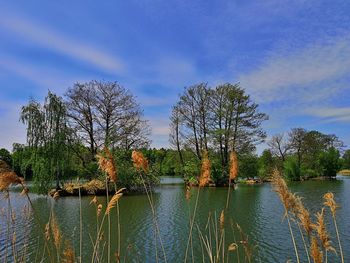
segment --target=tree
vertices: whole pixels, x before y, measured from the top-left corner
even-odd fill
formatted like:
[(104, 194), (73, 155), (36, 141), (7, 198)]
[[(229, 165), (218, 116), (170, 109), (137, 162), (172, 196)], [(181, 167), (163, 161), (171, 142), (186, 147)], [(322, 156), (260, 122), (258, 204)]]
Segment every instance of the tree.
[(27, 125), (27, 141), (31, 154), (30, 164), (32, 168), (37, 189), (41, 193), (46, 193), (51, 184), (51, 181), (55, 176), (56, 180), (56, 188), (60, 188), (60, 178), (69, 157), (67, 153), (68, 149), (67, 145), (70, 132), (67, 125), (67, 117), (65, 105), (61, 97), (59, 97), (49, 91), (43, 106), (31, 99), (28, 105), (22, 107), (21, 118), (22, 122)]
[(8, 164), (10, 166), (12, 166), (12, 158), (11, 154), (7, 149), (3, 148), (1, 148), (0, 151), (0, 160), (2, 160)]
[(307, 148), (305, 144), (305, 139), (307, 132), (305, 129), (301, 128), (293, 128), (289, 134), (290, 148), (293, 150), (297, 157), (297, 164), (299, 171), (301, 168), (301, 166), (303, 158), (306, 152)]
[(219, 148), (222, 165), (226, 168), (228, 164), (229, 152), (231, 151), (235, 151), (242, 154), (251, 152), (255, 149), (255, 145), (263, 141), (266, 135), (261, 126), (262, 122), (268, 118), (267, 115), (258, 111), (258, 104), (252, 102), (249, 95), (245, 94), (245, 91), (237, 84), (226, 84), (217, 86), (211, 97), (212, 124), (211, 131), (214, 141), (213, 143), (215, 148)]
[(340, 157), (339, 151), (334, 147), (330, 147), (327, 151), (322, 152), (319, 157), (318, 162), (319, 165), (322, 169), (322, 173), (321, 175), (325, 177), (335, 177), (338, 171), (340, 170), (341, 166), (339, 157)]
[(273, 136), (272, 137), (267, 144), (270, 148), (272, 153), (279, 158), (280, 158), (281, 161), (284, 162), (288, 153), (289, 153), (292, 146), (291, 142), (286, 139), (284, 133), (280, 133)]
[(133, 95), (127, 90), (115, 82), (92, 81), (82, 84), (78, 83), (68, 90), (65, 96), (68, 110), (68, 115), (70, 118), (70, 123), (83, 143), (89, 145), (92, 157), (95, 156), (97, 149), (103, 146), (109, 146), (113, 148), (121, 148), (126, 149), (148, 147), (150, 142), (148, 138), (150, 131), (148, 122), (142, 119), (143, 114)]
[(196, 155), (199, 160), (201, 159), (201, 154), (204, 150), (208, 150), (208, 146), (209, 124), (208, 125), (209, 117), (209, 105), (210, 91), (206, 84), (202, 83), (195, 85), (191, 86), (185, 89), (184, 93), (180, 97), (180, 99), (176, 106), (180, 114), (180, 119), (183, 126), (183, 131), (182, 135), (186, 138), (185, 142), (188, 147), (194, 150)]
[(181, 147), (182, 143), (180, 131), (181, 123), (181, 117), (180, 112), (177, 106), (174, 106), (170, 117), (170, 133), (169, 138), (170, 144), (176, 148), (180, 161), (182, 167), (184, 166), (184, 162), (183, 157), (181, 150)]
[(272, 154), (270, 150), (264, 150), (262, 153), (262, 154), (259, 159), (259, 169), (258, 173), (260, 178), (263, 180), (267, 178), (271, 177), (273, 170), (275, 167), (275, 161)]
[(65, 94), (65, 98), (69, 120), (70, 125), (77, 135), (81, 141), (89, 146), (91, 155), (95, 156), (97, 151), (96, 132), (96, 114), (95, 110), (96, 100), (96, 91), (94, 87), (94, 82), (91, 82), (82, 84), (77, 83), (72, 86)]
[(350, 150), (346, 150), (344, 153), (342, 159), (343, 157), (343, 167), (341, 168), (346, 169), (350, 169)]
[(258, 175), (258, 171), (259, 167), (258, 158), (256, 155), (252, 154), (243, 154), (245, 155), (241, 155), (239, 159), (239, 176), (245, 178), (249, 179), (253, 179), (257, 177)]

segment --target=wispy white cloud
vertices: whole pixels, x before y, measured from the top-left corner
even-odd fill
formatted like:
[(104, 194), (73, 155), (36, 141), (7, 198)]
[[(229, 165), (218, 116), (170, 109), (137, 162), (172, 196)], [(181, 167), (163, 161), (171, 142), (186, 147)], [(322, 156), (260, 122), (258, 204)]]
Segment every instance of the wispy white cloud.
[(306, 110), (305, 112), (310, 115), (313, 116), (324, 118), (325, 121), (330, 122), (350, 122), (350, 107), (343, 107), (339, 108), (333, 107), (322, 107), (318, 108), (311, 108)]
[(0, 26), (10, 32), (24, 38), (25, 40), (30, 41), (65, 55), (91, 64), (92, 65), (110, 73), (118, 73), (124, 70), (125, 66), (120, 59), (102, 50), (89, 45), (73, 38), (60, 33), (51, 28), (49, 28), (41, 24), (32, 21), (28, 19), (8, 15), (3, 12), (0, 12)]
[(58, 74), (58, 72), (53, 72), (52, 69), (43, 68), (39, 69), (38, 67), (31, 64), (26, 63), (16, 58), (10, 57), (6, 55), (0, 54), (0, 67), (28, 80), (42, 88), (48, 89), (49, 88), (59, 88), (60, 84), (61, 84), (70, 80), (70, 78), (62, 78), (62, 74)]
[(336, 40), (326, 45), (318, 44), (310, 46), (302, 50), (283, 55), (279, 54), (275, 54), (269, 57), (264, 63), (254, 70), (246, 74), (242, 74), (239, 78), (244, 87), (246, 87), (262, 102), (267, 102), (286, 99), (284, 98), (298, 97), (302, 99), (301, 95), (309, 94), (312, 98), (316, 93), (319, 98), (322, 93), (324, 97), (330, 91), (322, 88), (322, 84), (334, 80), (336, 80), (350, 73), (350, 40), (348, 36)]

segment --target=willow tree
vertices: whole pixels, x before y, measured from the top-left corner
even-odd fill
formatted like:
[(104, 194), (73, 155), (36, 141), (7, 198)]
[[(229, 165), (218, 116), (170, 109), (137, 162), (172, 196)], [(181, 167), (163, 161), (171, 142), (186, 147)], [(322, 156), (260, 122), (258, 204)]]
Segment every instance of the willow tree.
[(34, 180), (39, 193), (46, 193), (50, 187), (53, 179), (56, 179), (56, 188), (60, 188), (60, 177), (61, 177), (68, 158), (68, 149), (67, 147), (69, 131), (67, 124), (66, 108), (62, 99), (49, 91), (47, 96), (43, 105), (31, 99), (28, 105), (22, 107), (21, 116), (21, 121), (27, 125), (27, 143), (31, 153), (30, 164), (32, 168)]

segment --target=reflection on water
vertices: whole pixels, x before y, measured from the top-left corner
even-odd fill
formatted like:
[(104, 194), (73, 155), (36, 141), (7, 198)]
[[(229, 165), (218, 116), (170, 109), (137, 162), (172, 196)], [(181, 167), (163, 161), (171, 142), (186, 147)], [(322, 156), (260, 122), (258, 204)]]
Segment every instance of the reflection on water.
[[(230, 230), (230, 218), (241, 225), (242, 229), (249, 235), (249, 242), (259, 245), (254, 254), (260, 257), (261, 262), (286, 262), (289, 258), (294, 259), (293, 249), (287, 225), (283, 220), (283, 208), (269, 184), (261, 185), (240, 185), (231, 195), (229, 210), (226, 214), (227, 229)], [(78, 254), (79, 248), (79, 199), (75, 197), (60, 198), (56, 202), (49, 198), (35, 195), (31, 195), (35, 209), (36, 219), (25, 220), (21, 215), (23, 207), (27, 204), (26, 199), (15, 192), (11, 192), (11, 200), (16, 216), (15, 230), (19, 244), (28, 236), (30, 244), (29, 248), (32, 262), (42, 246), (38, 242), (38, 238), (41, 233), (37, 223), (38, 219), (44, 224), (48, 219), (51, 207), (55, 213), (64, 237), (71, 240)], [(185, 201), (184, 185), (172, 185), (170, 179), (165, 179), (166, 183), (157, 189), (153, 196), (158, 218), (159, 227), (167, 254), (168, 262), (179, 262), (183, 261), (189, 229), (189, 209), (193, 210), (197, 189), (192, 189), (192, 197), (190, 201)], [(155, 247), (152, 215), (146, 195), (123, 196), (120, 201), (121, 221), (121, 231), (122, 257), (126, 256), (126, 262), (155, 262)], [(338, 214), (338, 221), (343, 244), (350, 244), (350, 205), (350, 180), (345, 178), (334, 181), (312, 181), (290, 184), (291, 189), (304, 197), (304, 203), (310, 210), (312, 215), (319, 210), (323, 201), (321, 196), (328, 191), (334, 192), (337, 200), (341, 205)], [(207, 222), (208, 215), (219, 215), (226, 202), (227, 188), (209, 188), (201, 190), (199, 198), (199, 204), (196, 219), (200, 228), (204, 228)], [(96, 237), (96, 211), (94, 206), (89, 204), (91, 197), (82, 197), (82, 206), (84, 227), (83, 238), (83, 262), (88, 262), (92, 252), (91, 237)], [(0, 255), (4, 254), (6, 239), (6, 218), (0, 215)], [(116, 215), (114, 210), (111, 214), (113, 220), (112, 229), (112, 252), (117, 248), (117, 236)], [(195, 242), (194, 246), (196, 258), (196, 262), (201, 260), (201, 248), (199, 242)], [(7, 209), (7, 201), (2, 198), (4, 194), (0, 194), (0, 208)], [(350, 249), (349, 245), (343, 245), (346, 258), (350, 259)], [(233, 240), (232, 233), (227, 231), (226, 240)], [(100, 203), (105, 203), (105, 197), (98, 197)], [(332, 225), (328, 228), (333, 232)], [(335, 239), (332, 244), (337, 244)]]

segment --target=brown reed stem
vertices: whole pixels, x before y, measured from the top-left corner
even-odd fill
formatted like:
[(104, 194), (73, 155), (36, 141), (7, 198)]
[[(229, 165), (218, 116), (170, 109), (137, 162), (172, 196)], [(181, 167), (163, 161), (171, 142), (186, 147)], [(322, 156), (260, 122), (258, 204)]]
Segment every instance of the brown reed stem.
[(162, 240), (160, 233), (159, 227), (157, 221), (155, 209), (153, 204), (152, 199), (148, 190), (144, 179), (141, 172), (139, 172), (140, 177), (143, 185), (145, 189), (148, 199), (152, 212), (154, 220), (156, 226), (156, 230), (158, 234), (159, 239), (162, 250), (163, 255), (165, 263), (167, 262), (167, 259), (165, 251)]
[(287, 219), (290, 232), (293, 244), (296, 257), (298, 263), (300, 263), (299, 256), (297, 249), (297, 248), (294, 236), (291, 225), (289, 215), (287, 209), (286, 211), (286, 215)]
[(230, 193), (231, 179), (229, 179), (229, 183), (227, 195), (226, 206), (226, 211), (228, 209), (229, 205)]
[(306, 242), (300, 226), (299, 222), (297, 222), (298, 228), (300, 232), (301, 237), (303, 242), (304, 247), (307, 257), (309, 263), (310, 263), (310, 258), (307, 246), (306, 247)]
[(193, 228), (194, 223), (197, 209), (199, 197), (200, 189), (200, 187), (198, 187), (198, 188), (195, 204), (194, 210), (191, 223), (190, 224), (190, 228), (189, 237), (187, 243), (185, 254), (185, 257), (184, 262), (186, 263), (187, 261), (189, 245), (192, 234)]
[[(110, 263), (110, 253), (111, 233), (111, 225), (110, 216), (108, 212), (107, 216), (108, 224), (108, 234), (107, 251), (107, 263)], [(106, 207), (108, 206), (109, 200), (109, 193), (108, 182), (108, 178), (107, 176), (105, 180), (106, 188)]]
[[(120, 262), (121, 244), (121, 235), (120, 218), (120, 214), (119, 203), (119, 199), (116, 204), (117, 221), (118, 237), (118, 249), (117, 262)], [(115, 192), (117, 192), (117, 186), (116, 182), (114, 182)]]
[(341, 244), (340, 237), (337, 224), (336, 219), (334, 214), (332, 214), (333, 219), (336, 232), (338, 242), (341, 258), (341, 262), (344, 263), (344, 259), (343, 252)]

